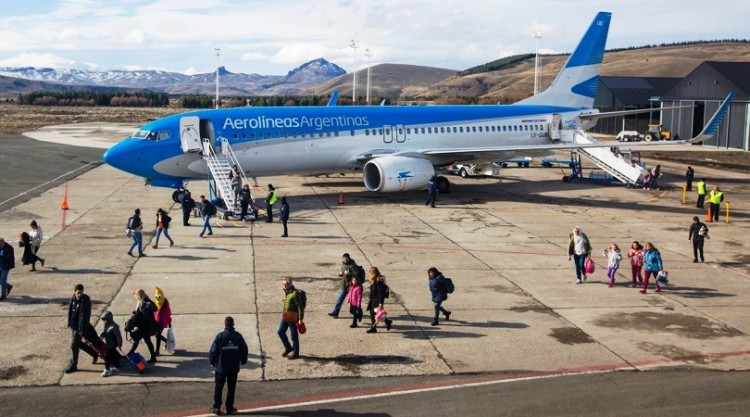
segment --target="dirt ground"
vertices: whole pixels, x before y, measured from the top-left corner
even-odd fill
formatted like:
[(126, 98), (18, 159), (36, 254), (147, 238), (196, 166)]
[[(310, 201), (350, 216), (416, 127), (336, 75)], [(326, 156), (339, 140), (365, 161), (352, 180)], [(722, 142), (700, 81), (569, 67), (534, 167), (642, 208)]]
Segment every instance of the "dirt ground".
[[(85, 122), (123, 122), (144, 123), (165, 116), (186, 111), (180, 108), (129, 108), (107, 107), (57, 107), (21, 106), (3, 102), (0, 106), (0, 134), (18, 134), (45, 126), (52, 125)], [(734, 171), (747, 172), (750, 168), (750, 152), (734, 151), (715, 152), (711, 150), (683, 152), (642, 151), (642, 156), (654, 159), (707, 166), (720, 167)]]

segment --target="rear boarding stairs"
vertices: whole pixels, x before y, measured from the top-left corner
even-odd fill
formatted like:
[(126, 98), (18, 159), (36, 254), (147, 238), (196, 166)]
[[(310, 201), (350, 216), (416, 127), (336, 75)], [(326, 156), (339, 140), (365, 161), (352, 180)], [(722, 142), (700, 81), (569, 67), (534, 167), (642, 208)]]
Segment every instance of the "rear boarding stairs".
[[(632, 187), (638, 185), (648, 173), (645, 168), (632, 158), (632, 154), (619, 152), (619, 148), (615, 146), (611, 148), (601, 147), (578, 148), (571, 151), (571, 167), (574, 173), (569, 177), (563, 179), (567, 181), (577, 178), (581, 180), (590, 180), (602, 183), (616, 183), (613, 181), (618, 181), (628, 187)], [(606, 174), (591, 172), (589, 178), (582, 177), (581, 162), (581, 157), (585, 158), (593, 163), (606, 172)], [(589, 136), (583, 130), (576, 130), (573, 136), (573, 143), (580, 144), (594, 144), (599, 142)]]

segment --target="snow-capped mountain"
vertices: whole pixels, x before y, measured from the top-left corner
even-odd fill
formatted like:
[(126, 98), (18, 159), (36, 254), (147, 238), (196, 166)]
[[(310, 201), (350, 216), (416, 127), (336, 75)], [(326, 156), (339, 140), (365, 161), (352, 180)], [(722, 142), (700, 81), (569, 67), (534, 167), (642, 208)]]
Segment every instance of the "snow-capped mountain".
[[(50, 82), (70, 86), (93, 86), (139, 88), (166, 92), (172, 94), (214, 94), (216, 72), (191, 75), (157, 70), (144, 70), (126, 71), (122, 70), (100, 71), (91, 71), (79, 69), (59, 69), (26, 67), (20, 68), (0, 67), (0, 75), (29, 80)], [(284, 76), (232, 73), (220, 66), (219, 71), (221, 88), (225, 95), (235, 94), (240, 95), (257, 95), (296, 94), (305, 89), (346, 73), (342, 68), (322, 58), (304, 64), (290, 71)]]

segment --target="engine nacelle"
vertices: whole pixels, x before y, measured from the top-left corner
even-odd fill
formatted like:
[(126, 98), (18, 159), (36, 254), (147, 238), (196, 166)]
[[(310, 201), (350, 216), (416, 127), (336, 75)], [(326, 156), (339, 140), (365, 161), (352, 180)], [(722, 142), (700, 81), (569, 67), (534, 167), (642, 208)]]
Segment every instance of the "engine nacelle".
[(429, 160), (425, 159), (403, 156), (385, 156), (378, 158), (372, 159), (365, 164), (363, 170), (363, 177), (365, 186), (369, 191), (382, 192), (388, 192), (414, 190), (425, 188), (431, 177), (435, 174), (433, 165)]

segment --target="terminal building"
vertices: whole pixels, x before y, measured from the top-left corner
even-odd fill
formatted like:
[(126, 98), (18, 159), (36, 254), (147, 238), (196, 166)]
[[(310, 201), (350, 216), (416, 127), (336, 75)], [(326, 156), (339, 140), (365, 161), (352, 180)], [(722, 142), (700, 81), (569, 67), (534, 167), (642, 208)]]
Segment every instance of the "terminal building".
[[(643, 108), (653, 108), (655, 112), (600, 120), (592, 132), (604, 134), (615, 135), (622, 130), (635, 130), (646, 133), (649, 124), (660, 124), (673, 135), (683, 139), (695, 137), (731, 90), (736, 92), (735, 98), (717, 136), (702, 146), (749, 151), (750, 144), (750, 62), (727, 62), (705, 61), (684, 78), (632, 77), (601, 76), (594, 106), (602, 112)], [(657, 110), (661, 107), (689, 106), (685, 108), (661, 112)]]

